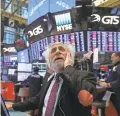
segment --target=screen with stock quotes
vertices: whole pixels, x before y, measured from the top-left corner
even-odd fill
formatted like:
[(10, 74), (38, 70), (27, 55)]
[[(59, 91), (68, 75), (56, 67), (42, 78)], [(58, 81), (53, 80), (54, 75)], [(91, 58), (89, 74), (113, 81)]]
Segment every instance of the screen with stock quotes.
[(72, 44), (74, 47), (77, 53), (78, 52), (82, 52), (80, 51), (84, 52), (85, 50), (84, 34), (82, 30), (81, 32), (79, 32), (64, 34), (56, 35), (44, 38), (31, 44), (31, 48), (30, 59), (33, 60), (39, 59), (43, 57), (42, 56), (43, 51), (47, 49), (48, 48), (50, 44), (52, 44), (56, 42), (60, 42), (66, 44)]
[(92, 51), (96, 48), (99, 48), (100, 51), (112, 52), (115, 51), (115, 52), (120, 51), (120, 32), (116, 32), (102, 31), (88, 31), (87, 34), (88, 47), (88, 51), (92, 50), (90, 51)]

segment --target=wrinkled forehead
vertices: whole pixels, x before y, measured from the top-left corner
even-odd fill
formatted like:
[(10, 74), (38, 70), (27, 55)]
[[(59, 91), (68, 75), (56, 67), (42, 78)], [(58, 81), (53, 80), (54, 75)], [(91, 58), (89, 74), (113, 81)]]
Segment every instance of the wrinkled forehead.
[(67, 46), (66, 48), (65, 45), (61, 43), (56, 43), (52, 45), (51, 46), (51, 50), (50, 51), (54, 48), (61, 46), (67, 50)]

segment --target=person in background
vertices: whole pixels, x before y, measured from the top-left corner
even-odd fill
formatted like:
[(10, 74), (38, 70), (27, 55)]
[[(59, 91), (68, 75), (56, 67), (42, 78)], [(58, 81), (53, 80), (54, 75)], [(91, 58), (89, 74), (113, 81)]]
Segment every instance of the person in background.
[(82, 58), (80, 58), (80, 57), (76, 55), (75, 57), (75, 61), (74, 66), (76, 69), (82, 70), (91, 71), (92, 73), (93, 69), (93, 52), (91, 51), (87, 52), (89, 53), (84, 54)]
[[(29, 76), (28, 77), (28, 78), (21, 83), (22, 85), (22, 86), (26, 87), (24, 86), (29, 87), (30, 92), (29, 93), (29, 97), (32, 98), (30, 97), (35, 97), (39, 92), (41, 88), (43, 81), (43, 77), (37, 73), (39, 73), (39, 69), (40, 68), (36, 67), (33, 69), (33, 73)], [(30, 116), (36, 116), (37, 109), (33, 110), (32, 110), (30, 114), (32, 115)]]
[(118, 116), (120, 116), (120, 52), (115, 52), (117, 53), (113, 53), (111, 56), (111, 59), (113, 64), (113, 68), (108, 77), (107, 76), (107, 81), (105, 82), (100, 82), (100, 85), (106, 88), (107, 88), (113, 92), (114, 92), (111, 97), (111, 100), (114, 106), (115, 107), (118, 114)]
[(32, 97), (36, 96), (39, 92), (41, 88), (43, 80), (43, 77), (37, 73), (39, 73), (39, 69), (40, 68), (36, 67), (33, 69), (33, 73), (29, 76), (28, 77), (28, 78), (21, 83), (23, 87), (24, 86), (29, 86), (30, 90), (30, 97)]
[(86, 59), (86, 61), (89, 67), (89, 71), (93, 72), (93, 53), (94, 52), (90, 51), (82, 56), (84, 57), (82, 58)]
[(96, 94), (96, 85), (95, 87), (96, 80), (93, 74), (87, 71), (81, 71), (77, 70), (73, 67), (74, 63), (74, 61), (75, 51), (73, 46), (68, 44), (63, 44), (58, 42), (51, 45), (49, 49), (46, 50), (43, 54), (45, 57), (48, 67), (54, 71), (51, 76), (49, 76), (45, 77), (43, 84), (39, 93), (39, 94), (26, 101), (22, 103), (17, 103), (12, 106), (14, 110), (23, 111), (31, 110), (32, 109), (39, 108), (38, 116), (91, 116), (91, 105), (93, 102), (94, 98)]

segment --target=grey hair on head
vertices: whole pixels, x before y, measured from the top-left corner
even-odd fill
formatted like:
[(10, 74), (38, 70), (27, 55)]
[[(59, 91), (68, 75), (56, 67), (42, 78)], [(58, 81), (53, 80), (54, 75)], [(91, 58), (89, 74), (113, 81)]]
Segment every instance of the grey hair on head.
[(56, 42), (56, 43), (51, 44), (48, 49), (43, 52), (43, 54), (42, 54), (45, 59), (47, 64), (50, 69), (51, 67), (50, 66), (49, 55), (51, 51), (51, 48), (53, 45), (60, 44), (65, 47), (65, 48), (69, 53), (70, 51), (70, 53), (72, 57), (72, 64), (74, 65), (75, 49), (74, 46), (71, 44), (64, 44), (60, 42)]

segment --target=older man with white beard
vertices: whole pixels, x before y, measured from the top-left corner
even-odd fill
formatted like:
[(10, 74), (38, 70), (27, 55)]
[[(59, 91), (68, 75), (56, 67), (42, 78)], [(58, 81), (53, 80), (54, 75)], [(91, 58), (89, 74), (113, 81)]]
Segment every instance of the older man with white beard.
[(44, 52), (44, 56), (46, 60), (48, 66), (52, 69), (54, 73), (50, 76), (45, 77), (44, 82), (38, 95), (22, 103), (17, 103), (13, 105), (13, 109), (16, 110), (23, 111), (30, 110), (38, 108), (39, 109), (38, 116), (91, 116), (91, 105), (93, 101), (94, 97), (96, 93), (95, 81), (96, 81), (93, 74), (89, 72), (85, 71), (81, 71), (77, 70), (73, 67), (74, 63), (75, 51), (73, 46), (67, 44), (67, 45), (60, 43), (53, 43), (55, 44), (51, 45), (49, 49)]

